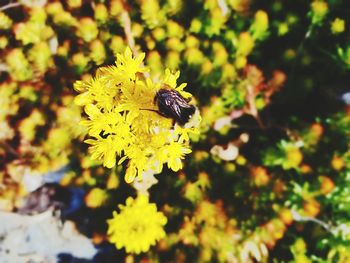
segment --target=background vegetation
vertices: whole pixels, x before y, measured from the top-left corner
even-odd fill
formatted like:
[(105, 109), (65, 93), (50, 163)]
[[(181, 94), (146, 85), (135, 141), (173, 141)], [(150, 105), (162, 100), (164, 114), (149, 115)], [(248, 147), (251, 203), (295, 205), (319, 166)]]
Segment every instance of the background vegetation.
[[(314, 1), (192, 0), (83, 1), (79, 0), (57, 1), (20, 1), (0, 5), (0, 210), (30, 214), (42, 212), (52, 205), (60, 207), (62, 219), (75, 221), (77, 229), (90, 239), (99, 250), (94, 260), (100, 262), (286, 262), (350, 262), (350, 169), (349, 132), (350, 128), (349, 93), (350, 44), (349, 29), (350, 5), (342, 0)], [(197, 106), (202, 117), (198, 134), (190, 137), (191, 152), (182, 160), (183, 168), (175, 173), (164, 164), (163, 171), (140, 186), (124, 182), (127, 164), (104, 168), (102, 160), (93, 160), (84, 141), (88, 132), (79, 122), (88, 115), (73, 102), (78, 93), (72, 86), (78, 80), (88, 80), (100, 66), (114, 65), (116, 53), (124, 54), (127, 46), (135, 56), (146, 53), (144, 62), (154, 83), (163, 78), (165, 69), (181, 72), (178, 83), (187, 83), (186, 90), (192, 94), (192, 103)], [(137, 193), (149, 194), (148, 202), (157, 205), (158, 216), (151, 217), (161, 225), (158, 241), (145, 252), (127, 249), (128, 245), (116, 248), (107, 233), (112, 212), (122, 213), (118, 204), (125, 204), (128, 197), (136, 198)], [(142, 213), (135, 212), (131, 216), (142, 219)], [(73, 261), (67, 254), (62, 260)], [(51, 196), (45, 188), (54, 189)], [(46, 196), (44, 204), (38, 196)]]

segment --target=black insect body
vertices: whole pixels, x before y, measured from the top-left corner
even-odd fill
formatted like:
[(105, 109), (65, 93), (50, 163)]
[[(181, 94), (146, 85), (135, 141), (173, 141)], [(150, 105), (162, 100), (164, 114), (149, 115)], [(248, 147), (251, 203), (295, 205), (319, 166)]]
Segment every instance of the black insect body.
[(181, 125), (186, 124), (190, 118), (195, 112), (195, 107), (187, 102), (191, 101), (183, 98), (179, 92), (173, 89), (169, 89), (161, 88), (156, 94), (155, 101), (157, 101), (159, 109), (159, 113), (165, 117), (173, 119)]

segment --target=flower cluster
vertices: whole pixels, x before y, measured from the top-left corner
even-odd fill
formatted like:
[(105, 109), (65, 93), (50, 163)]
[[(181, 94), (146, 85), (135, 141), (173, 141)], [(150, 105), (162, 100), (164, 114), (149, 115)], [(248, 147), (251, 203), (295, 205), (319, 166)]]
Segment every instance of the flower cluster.
[[(141, 180), (143, 172), (152, 170), (156, 173), (160, 173), (165, 162), (171, 170), (177, 171), (182, 168), (181, 159), (191, 151), (188, 145), (189, 141), (189, 134), (198, 132), (195, 127), (180, 126), (176, 123), (174, 128), (172, 119), (163, 117), (160, 113), (155, 102), (156, 94), (159, 89), (165, 86), (178, 91), (184, 98), (188, 98), (192, 95), (182, 90), (187, 84), (176, 85), (176, 81), (179, 76), (179, 72), (173, 74), (167, 69), (163, 78), (158, 82), (153, 82), (151, 78), (145, 77), (146, 67), (142, 66), (144, 54), (133, 57), (130, 49), (127, 47), (124, 54), (118, 54), (115, 66), (99, 68), (95, 77), (87, 81), (79, 81), (75, 83), (74, 88), (81, 93), (75, 100), (77, 104), (84, 107), (88, 119), (81, 122), (88, 130), (91, 139), (85, 141), (91, 145), (92, 158), (102, 160), (104, 166), (111, 168), (116, 165), (116, 156), (121, 157), (118, 164), (127, 159), (129, 160), (125, 178), (128, 183), (132, 182), (136, 176)], [(199, 120), (199, 115), (193, 117)]]
[(120, 213), (113, 211), (113, 218), (108, 220), (109, 229), (108, 230), (109, 240), (116, 245), (117, 249), (125, 248), (127, 253), (134, 253), (138, 254), (142, 252), (147, 252), (151, 246), (161, 239), (165, 237), (165, 233), (163, 226), (167, 223), (167, 219), (162, 212), (158, 212), (155, 204), (149, 202), (148, 198), (144, 195), (140, 195), (135, 199), (129, 197), (126, 201), (126, 205), (119, 205)]

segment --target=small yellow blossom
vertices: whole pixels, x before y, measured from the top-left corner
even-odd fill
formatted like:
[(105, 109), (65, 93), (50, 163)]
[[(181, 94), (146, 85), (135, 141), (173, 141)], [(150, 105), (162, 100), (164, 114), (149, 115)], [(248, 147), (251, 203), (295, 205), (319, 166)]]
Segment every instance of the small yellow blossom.
[(174, 70), (178, 69), (181, 61), (180, 55), (179, 53), (174, 51), (171, 51), (167, 53), (166, 59), (165, 63), (168, 68), (172, 70)]
[(68, 148), (71, 142), (71, 137), (66, 135), (68, 134), (66, 127), (56, 127), (54, 128), (53, 128), (49, 131), (47, 140), (44, 142), (43, 147), (50, 157), (54, 157), (60, 155), (64, 150)]
[(140, 195), (135, 199), (129, 197), (126, 201), (126, 205), (119, 205), (120, 213), (113, 211), (113, 218), (108, 220), (108, 233), (110, 242), (115, 244), (117, 249), (125, 248), (127, 253), (134, 253), (138, 254), (142, 252), (147, 252), (150, 247), (165, 236), (165, 232), (163, 226), (167, 223), (167, 219), (162, 212), (158, 212), (155, 204), (149, 202), (148, 198), (144, 195)]
[(126, 46), (122, 37), (118, 36), (113, 36), (109, 45), (110, 48), (116, 56), (117, 52), (118, 53), (122, 52), (125, 48)]
[(200, 49), (196, 48), (190, 48), (186, 50), (184, 56), (188, 64), (195, 66), (197, 65), (201, 65), (203, 62), (205, 57), (203, 53)]
[(44, 117), (42, 113), (36, 109), (31, 112), (30, 116), (29, 116), (21, 121), (18, 128), (22, 139), (26, 141), (30, 141), (34, 139), (36, 134), (36, 130), (35, 129), (37, 126), (44, 125), (45, 121)]
[(221, 78), (223, 82), (227, 82), (232, 81), (237, 78), (237, 73), (233, 65), (228, 63), (227, 63), (223, 65), (222, 70), (222, 76)]
[(328, 11), (328, 3), (320, 0), (314, 0), (311, 4), (312, 18), (312, 22), (313, 24), (317, 24), (321, 22), (324, 18), (326, 15)]
[(155, 75), (161, 75), (164, 70), (164, 68), (162, 62), (162, 58), (158, 51), (155, 50), (150, 52), (149, 53), (147, 56), (147, 63), (151, 71)]
[(177, 124), (173, 125), (173, 120), (164, 117), (157, 113), (158, 108), (154, 101), (157, 91), (165, 85), (177, 91), (186, 99), (190, 98), (191, 94), (185, 91), (186, 84), (176, 85), (180, 72), (172, 73), (167, 69), (159, 82), (154, 82), (143, 74), (149, 70), (143, 66), (144, 53), (134, 57), (128, 47), (124, 54), (117, 54), (116, 66), (105, 67), (99, 68), (95, 77), (87, 81), (76, 81), (74, 88), (81, 93), (75, 100), (76, 104), (83, 106), (88, 119), (82, 120), (81, 124), (87, 127), (90, 138), (86, 141), (90, 146), (92, 159), (101, 160), (104, 166), (111, 168), (117, 164), (117, 156), (119, 159), (118, 164), (129, 159), (125, 176), (125, 180), (130, 183), (137, 177), (141, 180), (143, 172), (152, 170), (156, 174), (162, 171), (163, 164), (167, 164), (170, 169), (177, 171), (182, 168), (182, 160), (186, 154), (190, 153), (189, 144), (190, 134), (197, 134), (200, 118), (198, 111), (194, 114), (189, 122), (182, 127)]
[(157, 0), (144, 0), (142, 1), (141, 2), (141, 16), (147, 26), (151, 29), (164, 24), (166, 22), (166, 18), (164, 10), (163, 11), (159, 5), (159, 1)]
[(152, 32), (152, 34), (155, 40), (157, 41), (161, 41), (165, 39), (166, 35), (166, 33), (164, 29), (162, 28), (156, 27), (158, 28), (155, 28)]
[(247, 64), (247, 58), (244, 56), (239, 56), (236, 58), (235, 65), (238, 68), (236, 69), (240, 69), (244, 68)]
[(28, 21), (24, 23), (19, 23), (15, 25), (14, 29), (15, 35), (17, 40), (21, 40), (24, 45), (35, 43), (39, 43), (41, 41), (46, 40), (52, 37), (54, 33), (53, 29), (45, 24), (47, 16), (42, 8), (33, 8), (30, 13), (30, 17)]
[(138, 23), (133, 23), (132, 26), (131, 31), (132, 29), (132, 33), (135, 38), (140, 38), (144, 36), (144, 31), (143, 31), (144, 29), (142, 25)]
[(255, 19), (253, 25), (252, 23), (251, 29), (253, 33), (253, 38), (256, 39), (262, 39), (266, 34), (269, 25), (268, 16), (266, 12), (262, 10), (258, 10), (255, 15)]
[(103, 64), (106, 58), (106, 52), (105, 48), (103, 44), (100, 40), (97, 39), (92, 42), (91, 41), (90, 48), (91, 52), (90, 55), (91, 59), (98, 65)]
[(108, 12), (107, 8), (104, 4), (100, 3), (98, 5), (97, 3), (94, 9), (94, 17), (97, 21), (101, 23), (105, 23), (108, 19)]
[(89, 58), (86, 56), (81, 52), (80, 52), (73, 55), (71, 60), (70, 63), (74, 66), (77, 73), (81, 74), (86, 68), (89, 62)]
[(237, 50), (236, 52), (237, 56), (242, 56), (244, 57), (250, 54), (252, 51), (254, 47), (254, 40), (249, 32), (242, 32), (239, 36), (237, 44)]
[(8, 83), (10, 82), (5, 82), (0, 85), (0, 106), (1, 104), (0, 113), (0, 122), (5, 122), (8, 116), (17, 114), (19, 107), (18, 103), (17, 103), (19, 98), (16, 95), (16, 94), (18, 90), (17, 84), (14, 82)]
[(97, 208), (102, 206), (106, 201), (108, 197), (108, 196), (105, 190), (95, 187), (97, 188), (93, 188), (85, 197), (85, 202), (87, 207), (92, 208)]
[(62, 9), (62, 10), (53, 14), (53, 21), (56, 25), (63, 26), (68, 26), (66, 27), (73, 26), (77, 26), (78, 24), (78, 22), (76, 18), (71, 15), (71, 13), (67, 12)]
[(173, 37), (182, 38), (183, 34), (184, 34), (184, 30), (182, 26), (181, 26), (177, 23), (175, 21), (169, 20), (166, 25), (167, 27), (168, 35), (169, 37)]
[(342, 158), (338, 156), (334, 156), (331, 162), (331, 165), (334, 170), (339, 171), (343, 169), (345, 165), (345, 163), (343, 159), (344, 158)]
[(166, 40), (166, 45), (167, 49), (178, 52), (181, 52), (185, 47), (185, 45), (180, 38), (174, 37), (170, 37), (172, 38), (168, 38), (167, 42)]
[(200, 32), (202, 26), (202, 22), (198, 19), (194, 18), (196, 19), (194, 19), (191, 21), (190, 32), (192, 32), (196, 33)]
[(11, 139), (15, 136), (14, 131), (6, 121), (2, 121), (1, 123), (0, 121), (0, 141), (4, 141), (8, 139)]
[(9, 42), (8, 38), (5, 36), (0, 36), (0, 50), (3, 49), (5, 49), (7, 46)]
[(286, 155), (286, 160), (283, 164), (284, 169), (287, 169), (294, 168), (298, 167), (301, 162), (303, 158), (303, 155), (301, 151), (297, 148), (291, 148), (287, 150)]
[(289, 26), (288, 23), (282, 22), (283, 23), (279, 23), (278, 26), (278, 34), (279, 36), (283, 36), (287, 34), (289, 30)]
[(12, 21), (5, 13), (1, 12), (0, 13), (0, 29), (4, 30), (9, 29), (12, 25)]
[(77, 8), (81, 7), (82, 3), (82, 0), (68, 0), (67, 3), (70, 8)]
[(77, 30), (77, 36), (82, 38), (85, 42), (90, 42), (96, 38), (98, 34), (98, 28), (96, 23), (95, 22), (95, 21), (88, 17), (83, 17), (85, 18), (80, 19)]
[(331, 30), (333, 34), (337, 34), (342, 33), (345, 29), (345, 21), (343, 19), (337, 18), (331, 23)]
[(53, 61), (51, 57), (51, 53), (49, 45), (45, 42), (38, 42), (31, 48), (28, 55), (29, 61), (33, 62), (35, 69), (39, 72), (43, 74), (48, 68), (48, 67), (53, 65)]
[(11, 76), (14, 80), (20, 81), (24, 81), (32, 78), (33, 74), (32, 68), (31, 67), (22, 50), (18, 48), (14, 48), (16, 49), (12, 49), (7, 55), (6, 58), (6, 62), (9, 68), (9, 72)]

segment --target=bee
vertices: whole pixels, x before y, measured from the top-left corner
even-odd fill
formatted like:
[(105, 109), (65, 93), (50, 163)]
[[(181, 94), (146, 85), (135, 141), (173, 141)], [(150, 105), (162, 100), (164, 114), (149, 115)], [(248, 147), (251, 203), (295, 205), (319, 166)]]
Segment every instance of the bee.
[(167, 88), (167, 86), (163, 86), (165, 87), (158, 90), (154, 99), (154, 103), (157, 103), (159, 109), (157, 112), (161, 115), (167, 118), (171, 118), (179, 124), (184, 126), (189, 120), (196, 110), (195, 106), (189, 104), (190, 99), (185, 99), (177, 90)]

